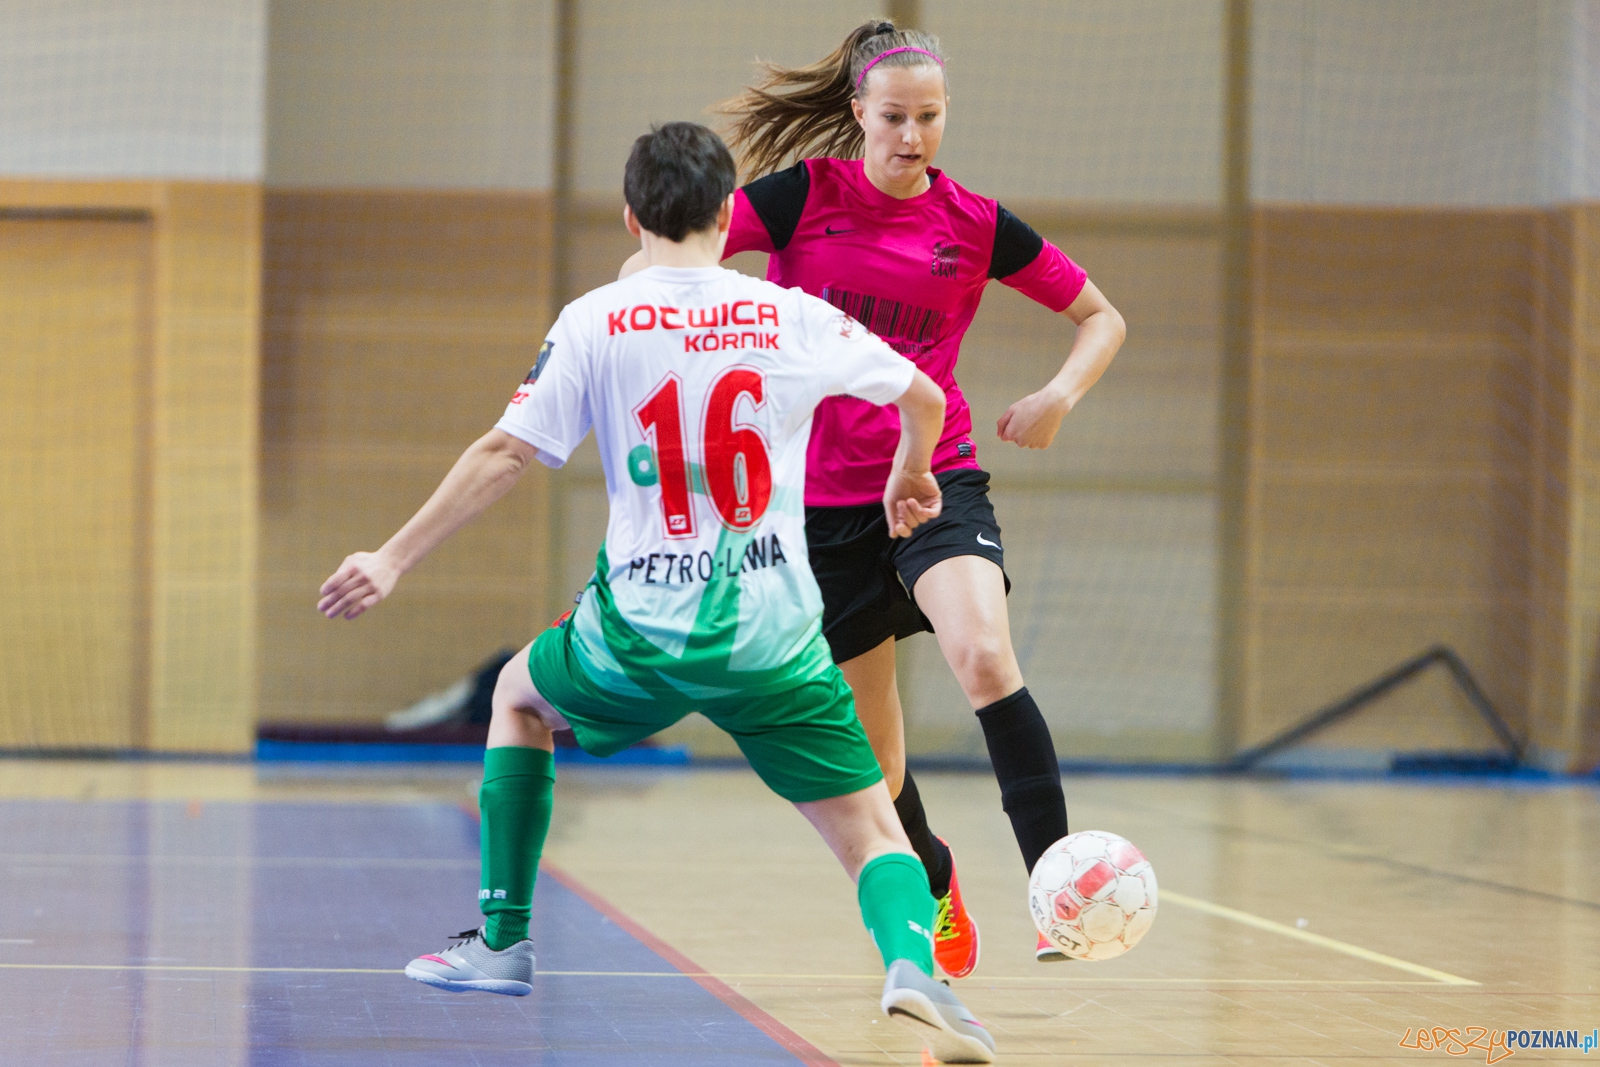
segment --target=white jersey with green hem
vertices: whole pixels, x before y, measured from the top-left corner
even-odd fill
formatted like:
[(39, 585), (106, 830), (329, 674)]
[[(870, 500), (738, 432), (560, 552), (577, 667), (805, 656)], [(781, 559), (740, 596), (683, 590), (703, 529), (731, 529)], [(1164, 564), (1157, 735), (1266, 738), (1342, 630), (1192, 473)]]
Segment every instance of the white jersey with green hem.
[(658, 680), (690, 700), (783, 686), (792, 660), (816, 656), (823, 603), (808, 564), (804, 530), (805, 463), (813, 410), (826, 395), (851, 395), (880, 405), (898, 399), (911, 384), (915, 366), (851, 318), (820, 299), (718, 267), (687, 269), (657, 266), (591, 292), (565, 307), (497, 427), (535, 447), (542, 463), (559, 468), (593, 426), (604, 469), (611, 514), (592, 583), (570, 621), (573, 648), (591, 682), (619, 696), (662, 692)]

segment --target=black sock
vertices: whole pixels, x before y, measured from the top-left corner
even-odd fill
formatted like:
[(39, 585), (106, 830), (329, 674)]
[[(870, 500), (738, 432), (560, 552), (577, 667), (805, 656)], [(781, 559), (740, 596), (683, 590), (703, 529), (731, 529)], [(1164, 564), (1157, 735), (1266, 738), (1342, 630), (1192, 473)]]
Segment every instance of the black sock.
[(1059, 766), (1047, 724), (1026, 687), (977, 711), (1001, 793), (1003, 808), (1009, 817), (1029, 873), (1045, 850), (1069, 832)]
[(937, 899), (948, 893), (953, 868), (949, 849), (935, 838), (928, 826), (925, 814), (915, 782), (908, 769), (904, 775), (902, 789), (894, 801), (894, 807), (914, 850), (922, 862), (927, 872), (933, 896)]

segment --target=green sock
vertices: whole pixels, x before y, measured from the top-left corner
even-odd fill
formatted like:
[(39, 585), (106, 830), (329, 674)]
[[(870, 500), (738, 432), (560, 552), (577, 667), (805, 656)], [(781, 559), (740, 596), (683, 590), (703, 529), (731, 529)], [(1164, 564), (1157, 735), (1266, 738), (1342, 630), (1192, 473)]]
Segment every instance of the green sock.
[(858, 899), (864, 922), (882, 956), (886, 968), (899, 959), (907, 959), (931, 977), (933, 972), (932, 937), (936, 907), (924, 866), (916, 856), (908, 853), (888, 853), (872, 860), (862, 869), (858, 881)]
[(490, 948), (498, 952), (527, 937), (537, 868), (551, 820), (555, 775), (553, 754), (542, 749), (506, 746), (486, 749), (480, 799), (482, 887), (480, 891), (480, 909), (487, 918), (485, 940)]

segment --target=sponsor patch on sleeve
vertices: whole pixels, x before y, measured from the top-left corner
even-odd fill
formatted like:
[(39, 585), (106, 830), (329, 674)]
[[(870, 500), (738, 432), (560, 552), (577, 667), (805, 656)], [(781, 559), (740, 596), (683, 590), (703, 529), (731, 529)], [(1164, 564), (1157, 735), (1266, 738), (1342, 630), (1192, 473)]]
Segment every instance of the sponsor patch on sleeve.
[(536, 362), (530, 370), (524, 380), (524, 384), (531, 384), (537, 380), (545, 367), (554, 347), (554, 341), (546, 339), (543, 343), (539, 352)]

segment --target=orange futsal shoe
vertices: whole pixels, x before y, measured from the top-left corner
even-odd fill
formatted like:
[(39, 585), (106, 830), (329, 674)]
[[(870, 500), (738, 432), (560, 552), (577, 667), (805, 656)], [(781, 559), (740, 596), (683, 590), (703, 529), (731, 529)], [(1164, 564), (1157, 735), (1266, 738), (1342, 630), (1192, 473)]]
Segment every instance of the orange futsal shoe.
[(1073, 958), (1064, 953), (1052, 943), (1041, 933), (1038, 937), (1035, 959), (1039, 962), (1064, 962), (1069, 961)]
[[(976, 924), (964, 906), (951, 852), (951, 874), (949, 892), (938, 899), (934, 937), (934, 957), (940, 968), (951, 978), (964, 978), (970, 975), (978, 964), (980, 951), (979, 932)], [(948, 843), (939, 838), (940, 842), (949, 850)]]

